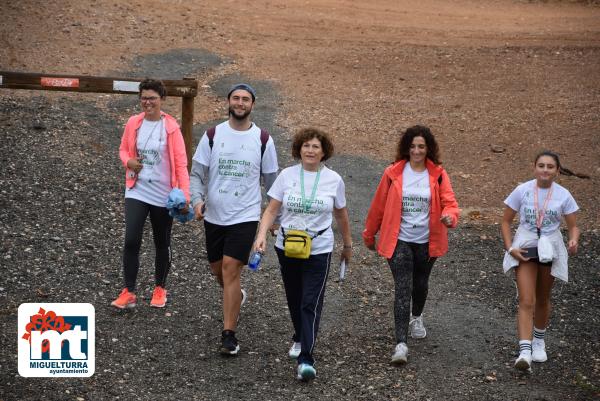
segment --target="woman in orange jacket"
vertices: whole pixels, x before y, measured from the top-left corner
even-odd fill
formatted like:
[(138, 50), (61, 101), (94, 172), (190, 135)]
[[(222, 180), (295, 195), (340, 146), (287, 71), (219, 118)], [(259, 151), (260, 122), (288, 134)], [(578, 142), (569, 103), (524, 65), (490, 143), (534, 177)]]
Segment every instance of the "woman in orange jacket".
[(156, 253), (155, 258), (155, 286), (150, 306), (161, 308), (165, 306), (167, 299), (167, 292), (165, 288), (166, 278), (169, 271), (171, 254), (170, 248), (172, 219), (166, 207), (166, 201), (172, 189), (177, 188), (182, 190), (188, 203), (180, 212), (186, 215), (189, 201), (189, 179), (185, 146), (182, 134), (176, 120), (171, 116), (161, 111), (161, 105), (167, 94), (166, 88), (161, 81), (146, 79), (139, 84), (139, 97), (143, 112), (130, 118), (125, 127), (120, 146), (120, 158), (125, 168), (125, 242), (123, 254), (123, 266), (125, 287), (111, 305), (119, 309), (130, 308), (136, 305), (135, 285), (139, 266), (139, 253), (145, 221), (150, 216)]
[[(398, 144), (395, 163), (386, 168), (375, 194), (368, 213), (363, 234), (364, 243), (371, 251), (376, 249), (375, 235), (379, 232), (380, 236), (377, 246), (377, 252), (388, 260), (395, 282), (395, 299), (394, 306), (396, 346), (392, 358), (392, 364), (406, 364), (408, 355), (407, 340), (409, 329), (412, 338), (425, 338), (426, 332), (421, 315), (427, 298), (429, 276), (436, 258), (445, 254), (448, 249), (447, 227), (456, 227), (458, 222), (459, 210), (448, 175), (440, 164), (438, 143), (428, 127), (416, 125), (407, 129), (402, 135)], [(412, 297), (412, 317), (409, 315)]]

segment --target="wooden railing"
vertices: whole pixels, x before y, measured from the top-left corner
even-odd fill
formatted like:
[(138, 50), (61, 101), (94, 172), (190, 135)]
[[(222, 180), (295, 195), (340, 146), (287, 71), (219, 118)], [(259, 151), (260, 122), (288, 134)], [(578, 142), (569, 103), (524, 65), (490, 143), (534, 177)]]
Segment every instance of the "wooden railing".
[[(40, 90), (62, 91), (96, 93), (127, 94), (138, 94), (140, 79), (73, 75), (65, 75), (0, 71), (0, 88), (11, 89)], [(162, 80), (166, 87), (168, 96), (182, 98), (182, 121), (181, 128), (186, 147), (188, 162), (188, 169), (191, 168), (193, 115), (194, 111), (194, 98), (197, 94), (198, 82), (191, 78), (185, 78), (181, 80)]]

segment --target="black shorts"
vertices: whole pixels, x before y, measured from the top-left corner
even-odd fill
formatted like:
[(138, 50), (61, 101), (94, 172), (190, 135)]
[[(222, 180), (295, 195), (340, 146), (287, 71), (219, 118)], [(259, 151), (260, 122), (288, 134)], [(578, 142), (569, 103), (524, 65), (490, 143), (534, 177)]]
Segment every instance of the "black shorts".
[(238, 260), (245, 265), (247, 263), (256, 234), (258, 223), (257, 221), (247, 222), (224, 226), (210, 223), (204, 220), (207, 256), (210, 263), (216, 262), (222, 259), (224, 255)]
[(527, 261), (529, 262), (533, 262), (538, 264), (539, 266), (550, 267), (552, 266), (552, 262), (545, 262), (543, 263), (539, 261), (539, 258), (531, 258)]

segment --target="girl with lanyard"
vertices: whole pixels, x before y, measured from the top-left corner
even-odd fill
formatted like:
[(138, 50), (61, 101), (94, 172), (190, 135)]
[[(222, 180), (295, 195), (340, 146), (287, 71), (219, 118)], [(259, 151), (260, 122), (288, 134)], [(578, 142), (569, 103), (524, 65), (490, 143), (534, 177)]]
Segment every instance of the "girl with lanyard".
[[(327, 133), (313, 128), (299, 130), (294, 137), (292, 147), (292, 156), (301, 162), (282, 171), (268, 192), (270, 202), (262, 217), (253, 250), (264, 253), (267, 245), (266, 234), (278, 215), (282, 226), (278, 232), (275, 247), (279, 262), (289, 310), (294, 328), (293, 343), (288, 353), (290, 357), (297, 358), (297, 378), (307, 382), (316, 376), (313, 353), (322, 310), (325, 287), (328, 275), (334, 243), (334, 238), (331, 223), (334, 215), (343, 239), (342, 260), (349, 262), (352, 254), (352, 241), (346, 202), (344, 182), (339, 175), (321, 163), (333, 155), (334, 147)], [(284, 237), (291, 230), (302, 230), (313, 240), (307, 260), (286, 256)]]
[[(505, 274), (515, 267), (519, 304), (517, 319), (517, 327), (520, 353), (515, 362), (515, 368), (530, 372), (532, 362), (543, 362), (547, 360), (544, 338), (551, 308), (550, 295), (555, 277), (567, 282), (568, 278), (568, 254), (576, 254), (580, 232), (576, 225), (576, 212), (580, 209), (569, 191), (554, 181), (560, 172), (569, 172), (561, 167), (558, 155), (552, 152), (544, 151), (537, 155), (534, 166), (534, 179), (519, 185), (504, 201), (506, 206), (501, 224), (502, 235), (506, 251), (503, 264)], [(561, 216), (565, 219), (568, 231), (568, 240), (566, 248), (560, 230)], [(513, 239), (511, 235), (511, 222), (519, 212), (519, 226)]]

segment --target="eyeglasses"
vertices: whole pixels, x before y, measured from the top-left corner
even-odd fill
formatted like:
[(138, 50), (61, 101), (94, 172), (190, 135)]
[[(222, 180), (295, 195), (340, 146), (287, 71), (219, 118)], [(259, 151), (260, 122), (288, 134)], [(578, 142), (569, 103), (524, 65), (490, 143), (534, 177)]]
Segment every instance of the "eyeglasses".
[(152, 96), (150, 97), (140, 97), (141, 102), (154, 102), (158, 100), (160, 98), (157, 96)]

